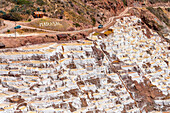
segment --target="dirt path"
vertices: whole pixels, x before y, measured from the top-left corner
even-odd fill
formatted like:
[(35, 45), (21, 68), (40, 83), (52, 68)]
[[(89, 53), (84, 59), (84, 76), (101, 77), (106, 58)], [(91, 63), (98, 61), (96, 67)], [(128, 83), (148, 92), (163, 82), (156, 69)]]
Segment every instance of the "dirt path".
[(15, 22), (6, 20), (4, 22), (6, 26), (6, 27), (0, 30), (0, 33), (6, 32), (6, 31), (11, 29), (15, 27)]
[[(64, 34), (72, 34), (77, 33), (90, 31), (98, 29), (97, 27), (90, 28), (74, 31), (57, 31), (49, 30), (38, 28), (28, 26), (24, 25), (21, 25), (22, 28), (33, 29), (44, 31), (49, 33), (32, 33), (21, 35), (18, 36), (36, 36), (40, 35), (41, 36), (45, 35), (49, 35)], [(124, 11), (122, 12), (117, 16), (110, 17), (108, 21), (104, 24), (104, 27), (106, 27), (110, 25), (110, 24), (114, 22), (112, 21), (116, 18), (118, 18), (122, 16), (126, 16), (125, 15), (128, 11), (129, 10), (133, 8), (134, 7), (126, 7)], [(15, 26), (15, 22), (6, 20), (4, 21), (7, 26), (7, 27), (2, 29), (1, 31), (0, 29), (0, 34), (1, 32), (0, 36), (5, 36), (7, 35), (2, 33), (5, 32), (9, 29), (9, 30), (14, 28)], [(163, 8), (167, 8), (168, 6), (157, 6), (153, 7), (156, 8), (160, 7)]]
[[(41, 30), (49, 33), (45, 33), (46, 35), (50, 34), (48, 35), (53, 34), (57, 34), (62, 33), (60, 34), (73, 33), (77, 33), (91, 31), (92, 29), (95, 30), (99, 28), (95, 27), (81, 30), (73, 31), (62, 31), (64, 32), (60, 31), (55, 31), (43, 29), (39, 28), (31, 27), (25, 25), (21, 25), (22, 28), (26, 28), (31, 29)], [(127, 7), (124, 11), (117, 16), (110, 17), (108, 21), (105, 23), (104, 27), (106, 27), (112, 23), (114, 19), (122, 16), (126, 13), (127, 13), (128, 9)], [(5, 22), (4, 20), (5, 24), (9, 25), (8, 26), (0, 31), (0, 33), (2, 33), (8, 30), (9, 29), (11, 29), (15, 27), (15, 22), (5, 20)], [(33, 32), (33, 34), (21, 35), (22, 36), (37, 36), (38, 34), (34, 34)], [(43, 34), (39, 34), (40, 35), (42, 36), (44, 33)], [(0, 35), (0, 36), (4, 36), (2, 35)]]

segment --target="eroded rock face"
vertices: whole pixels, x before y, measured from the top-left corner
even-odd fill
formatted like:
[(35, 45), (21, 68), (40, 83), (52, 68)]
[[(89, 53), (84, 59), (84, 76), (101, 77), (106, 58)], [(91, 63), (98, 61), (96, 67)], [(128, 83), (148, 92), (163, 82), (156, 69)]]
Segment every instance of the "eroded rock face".
[(5, 50), (1, 50), (0, 55), (0, 109), (4, 112), (26, 112), (31, 111), (47, 113), (50, 112), (64, 112), (68, 113), (75, 112), (83, 112), (87, 113), (96, 112), (104, 112), (108, 113), (121, 112), (135, 112), (168, 111), (169, 109), (169, 75), (168, 54), (167, 43), (162, 41), (162, 40), (155, 32), (149, 31), (153, 34), (149, 38), (145, 34), (147, 31), (138, 23), (142, 20), (134, 16), (130, 17), (125, 17), (116, 21), (115, 25), (109, 28), (114, 30), (114, 33), (107, 36), (105, 38), (98, 36), (101, 39), (94, 40), (97, 36), (92, 36), (93, 41), (85, 40), (80, 40), (76, 42), (60, 44), (56, 43), (50, 43), (23, 47)]

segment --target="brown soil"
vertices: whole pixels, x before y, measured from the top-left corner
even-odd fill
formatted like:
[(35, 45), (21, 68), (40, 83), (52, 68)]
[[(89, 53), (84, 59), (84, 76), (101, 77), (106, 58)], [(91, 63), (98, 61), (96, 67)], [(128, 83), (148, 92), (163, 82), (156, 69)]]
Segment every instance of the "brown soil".
[(56, 35), (51, 36), (45, 35), (47, 36), (35, 36), (19, 37), (0, 37), (0, 42), (4, 44), (6, 48), (13, 48), (23, 46), (35, 44), (38, 44), (52, 42), (65, 42), (72, 41), (85, 38), (85, 36), (88, 34), (80, 33), (79, 34), (69, 35), (68, 34), (67, 38), (61, 38), (59, 41)]

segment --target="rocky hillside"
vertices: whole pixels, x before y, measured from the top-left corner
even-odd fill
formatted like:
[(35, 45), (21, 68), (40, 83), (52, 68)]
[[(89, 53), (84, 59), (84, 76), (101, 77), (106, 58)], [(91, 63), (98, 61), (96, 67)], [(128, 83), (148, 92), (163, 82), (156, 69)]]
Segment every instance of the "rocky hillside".
[(168, 42), (170, 43), (170, 42), (169, 38), (166, 38), (166, 36), (169, 36), (170, 28), (169, 30), (170, 25), (169, 22), (170, 24), (169, 15), (168, 17), (169, 13), (168, 8), (162, 8), (158, 7), (158, 8), (147, 7), (145, 8), (134, 8), (129, 11), (131, 13), (129, 14), (135, 15), (142, 19), (142, 20), (147, 26), (155, 31), (163, 38)]
[[(30, 20), (34, 17), (32, 17), (33, 12), (37, 11), (41, 11), (45, 12), (47, 16), (52, 18), (61, 20), (70, 26), (72, 27), (70, 28), (64, 25), (65, 30), (70, 29), (73, 27), (82, 28), (93, 27), (91, 26), (102, 24), (108, 20), (108, 18), (114, 15), (117, 15), (124, 10), (126, 6), (135, 7), (139, 7), (144, 3), (147, 5), (144, 7), (161, 5), (161, 3), (167, 3), (168, 6), (168, 0), (145, 0), (145, 3), (141, 0), (7, 0), (9, 1), (2, 0), (2, 4), (0, 7), (0, 18), (1, 18), (20, 21), (21, 20)], [(166, 17), (165, 19), (165, 14), (163, 14), (164, 12), (160, 9), (156, 9), (149, 8), (148, 7), (147, 12), (148, 10), (159, 18), (159, 20), (163, 20), (164, 23), (167, 24), (169, 23), (169, 19)], [(157, 23), (154, 23), (154, 26), (158, 26)], [(162, 25), (158, 23), (159, 27), (164, 25)], [(138, 13), (141, 14), (145, 14), (145, 10), (144, 13)], [(159, 16), (159, 14), (161, 18), (158, 17)], [(150, 22), (151, 24), (154, 22)], [(145, 18), (148, 19), (149, 17)], [(137, 12), (139, 11), (134, 11)]]
[(125, 5), (122, 0), (17, 0), (19, 1), (13, 0), (7, 0), (9, 1), (2, 0), (2, 4), (0, 10), (1, 10), (0, 14), (2, 18), (14, 20), (21, 20), (25, 19), (25, 20), (29, 19), (34, 11), (42, 11), (47, 13), (45, 14), (49, 16), (49, 17), (61, 19), (69, 20), (76, 26), (82, 26), (91, 25), (97, 22), (99, 24), (104, 22), (111, 16), (119, 14), (123, 9), (124, 11), (124, 5)]

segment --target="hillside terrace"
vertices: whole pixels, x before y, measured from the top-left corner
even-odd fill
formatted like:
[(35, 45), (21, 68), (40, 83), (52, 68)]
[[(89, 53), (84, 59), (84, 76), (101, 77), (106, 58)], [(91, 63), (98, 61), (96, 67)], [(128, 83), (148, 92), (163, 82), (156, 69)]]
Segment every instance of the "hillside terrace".
[[(169, 51), (167, 48), (168, 44), (161, 39), (158, 35), (154, 34), (150, 39), (145, 35), (146, 29), (141, 30), (140, 24), (141, 20), (134, 16), (129, 17), (125, 17), (122, 19), (117, 19), (117, 22), (109, 29), (113, 29), (114, 32), (104, 38), (90, 34), (88, 38), (94, 40), (92, 41), (86, 40), (68, 44), (61, 44), (53, 43), (16, 48), (17, 51), (2, 52), (0, 56), (1, 61), (0, 68), (0, 94), (2, 95), (0, 101), (0, 110), (4, 112), (19, 111), (27, 112), (27, 111), (47, 113), (47, 112), (68, 113), (75, 112), (73, 113), (102, 112), (110, 113), (113, 112), (122, 112), (137, 113), (147, 111), (151, 112), (154, 111), (166, 111), (170, 110), (168, 107), (170, 102), (168, 98), (170, 91), (169, 87), (170, 83), (169, 72)], [(148, 105), (155, 105), (151, 110)], [(149, 89), (150, 93), (146, 93)]]

